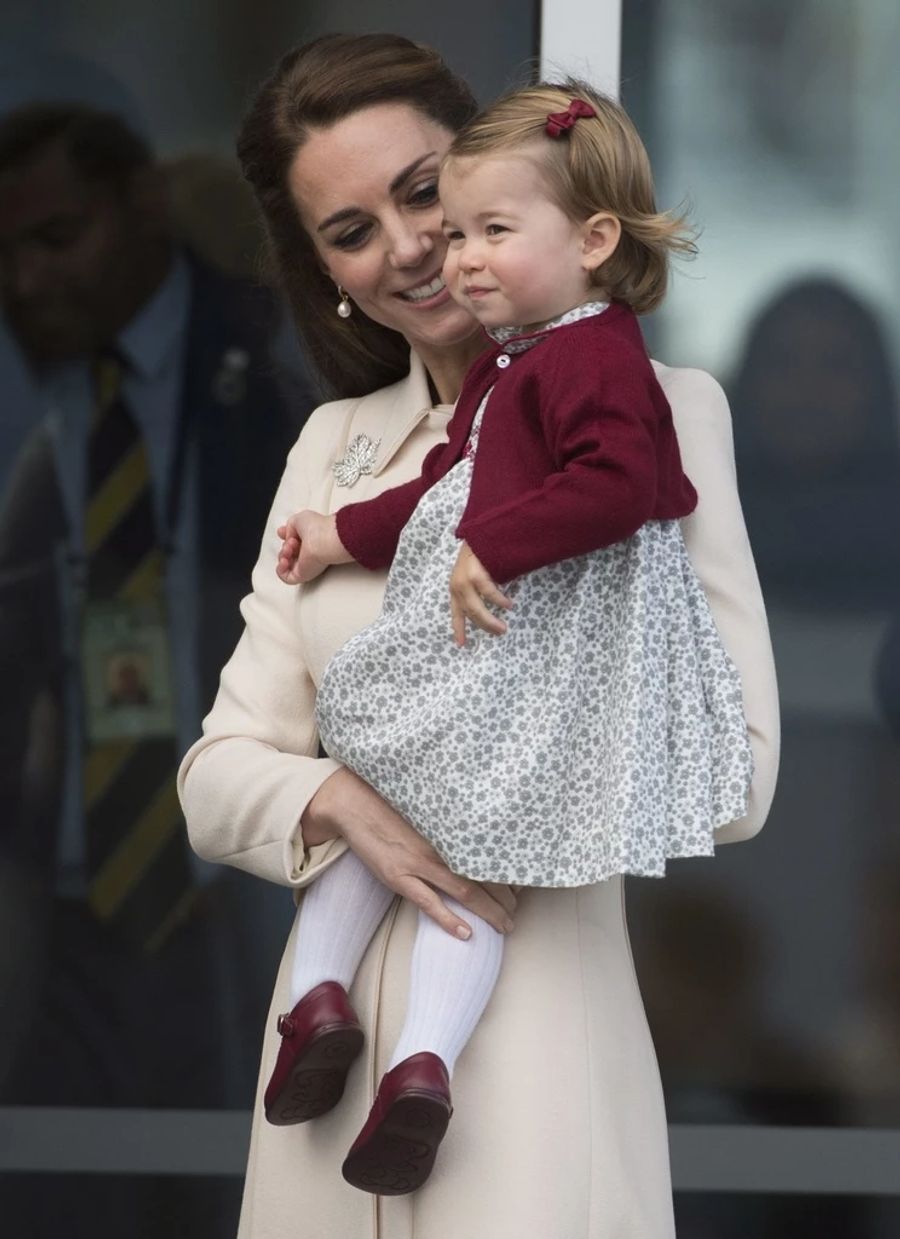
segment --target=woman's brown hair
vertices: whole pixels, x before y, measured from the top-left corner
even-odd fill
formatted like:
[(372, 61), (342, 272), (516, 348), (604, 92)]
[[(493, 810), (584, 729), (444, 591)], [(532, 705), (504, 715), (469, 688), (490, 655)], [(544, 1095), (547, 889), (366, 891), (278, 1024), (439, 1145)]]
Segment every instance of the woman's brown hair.
[(243, 173), (252, 187), (266, 226), (271, 272), (286, 293), (309, 358), (332, 396), (361, 395), (402, 378), (409, 369), (409, 347), (401, 334), (373, 321), (355, 307), (351, 319), (343, 320), (336, 313), (337, 296), (335, 285), (322, 269), (314, 246), (303, 226), (288, 187), (289, 168), (311, 129), (328, 126), (363, 108), (385, 102), (405, 102), (455, 134), (478, 110), (473, 94), (432, 49), (399, 36), (383, 34), (361, 35), (332, 34), (320, 38), (287, 53), (258, 91), (243, 122), (236, 146)]
[[(618, 217), (622, 231), (617, 249), (591, 277), (611, 298), (628, 304), (639, 315), (655, 309), (665, 294), (671, 253), (691, 255), (697, 252), (684, 215), (657, 211), (649, 158), (638, 133), (622, 107), (584, 82), (574, 78), (558, 83), (542, 83), (512, 91), (482, 112), (454, 141), (445, 159), (508, 153), (520, 146), (527, 155), (534, 153), (556, 204), (577, 223), (603, 211)], [(589, 104), (595, 115), (578, 119), (559, 137), (550, 137), (545, 130), (549, 114), (565, 113), (573, 99)]]

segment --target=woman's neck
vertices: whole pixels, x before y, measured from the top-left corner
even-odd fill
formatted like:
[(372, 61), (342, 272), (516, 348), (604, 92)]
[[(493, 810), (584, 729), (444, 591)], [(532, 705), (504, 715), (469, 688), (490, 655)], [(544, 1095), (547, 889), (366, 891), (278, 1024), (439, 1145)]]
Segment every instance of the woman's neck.
[(490, 343), (482, 331), (478, 330), (464, 340), (449, 346), (424, 347), (417, 342), (415, 350), (425, 366), (433, 392), (437, 397), (436, 403), (453, 404), (457, 400), (464, 377), (471, 364)]

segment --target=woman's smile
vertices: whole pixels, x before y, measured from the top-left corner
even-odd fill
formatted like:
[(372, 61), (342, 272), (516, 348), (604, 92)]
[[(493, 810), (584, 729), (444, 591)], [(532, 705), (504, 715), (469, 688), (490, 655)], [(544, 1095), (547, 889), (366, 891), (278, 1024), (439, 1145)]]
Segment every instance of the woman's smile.
[(450, 296), (442, 275), (439, 270), (437, 274), (410, 288), (401, 291), (397, 295), (401, 300), (415, 305), (420, 309), (433, 307), (440, 304), (444, 304)]

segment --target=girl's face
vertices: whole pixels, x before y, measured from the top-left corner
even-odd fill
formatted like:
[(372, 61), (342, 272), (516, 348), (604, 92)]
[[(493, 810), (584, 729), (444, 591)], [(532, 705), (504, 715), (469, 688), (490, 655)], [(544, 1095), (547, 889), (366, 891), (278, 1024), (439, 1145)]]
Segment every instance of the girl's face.
[(467, 340), (479, 329), (470, 314), (451, 298), (441, 273), (446, 247), (441, 225), (442, 213), (438, 197), (438, 171), (453, 134), (406, 103), (384, 103), (361, 110), (326, 128), (313, 131), (295, 157), (288, 180), (302, 220), (329, 275), (371, 319), (402, 333), (412, 345), (433, 349)]
[(450, 159), (440, 175), (440, 192), (448, 249), (443, 270), (447, 286), (460, 305), (470, 310), (484, 327), (517, 326), (534, 328), (601, 294), (590, 283), (589, 225), (576, 225), (550, 197), (537, 164), (526, 155), (514, 154), (508, 156), (464, 157)]

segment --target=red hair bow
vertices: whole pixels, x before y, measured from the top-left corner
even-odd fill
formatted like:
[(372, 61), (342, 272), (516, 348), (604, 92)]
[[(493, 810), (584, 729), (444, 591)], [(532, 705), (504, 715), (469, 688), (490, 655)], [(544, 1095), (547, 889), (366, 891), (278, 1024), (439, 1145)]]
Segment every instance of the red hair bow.
[(573, 127), (578, 118), (596, 117), (596, 111), (592, 106), (579, 99), (573, 99), (564, 112), (548, 114), (545, 129), (546, 133), (553, 138), (558, 138)]

